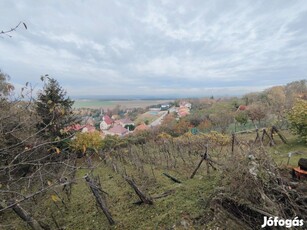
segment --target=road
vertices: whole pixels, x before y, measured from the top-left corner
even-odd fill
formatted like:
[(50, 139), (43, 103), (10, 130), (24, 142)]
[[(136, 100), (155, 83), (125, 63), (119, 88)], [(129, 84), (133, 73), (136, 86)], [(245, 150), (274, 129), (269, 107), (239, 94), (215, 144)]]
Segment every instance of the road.
[[(161, 111), (161, 116), (155, 120), (150, 124), (150, 127), (154, 127), (160, 125), (161, 125), (162, 122), (164, 117), (168, 114), (168, 111)], [(170, 113), (175, 111), (175, 108), (173, 107), (172, 106), (169, 110)]]

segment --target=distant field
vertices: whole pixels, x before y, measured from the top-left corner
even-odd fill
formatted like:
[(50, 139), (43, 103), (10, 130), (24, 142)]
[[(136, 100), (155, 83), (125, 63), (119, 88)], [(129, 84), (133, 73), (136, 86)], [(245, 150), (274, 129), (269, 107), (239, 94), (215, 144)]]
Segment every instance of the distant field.
[(120, 105), (121, 107), (132, 108), (140, 108), (138, 107), (144, 108), (151, 105), (160, 104), (171, 102), (174, 100), (122, 100), (114, 101), (94, 100), (76, 100), (73, 106), (75, 108), (96, 108), (111, 109), (115, 107), (116, 105)]

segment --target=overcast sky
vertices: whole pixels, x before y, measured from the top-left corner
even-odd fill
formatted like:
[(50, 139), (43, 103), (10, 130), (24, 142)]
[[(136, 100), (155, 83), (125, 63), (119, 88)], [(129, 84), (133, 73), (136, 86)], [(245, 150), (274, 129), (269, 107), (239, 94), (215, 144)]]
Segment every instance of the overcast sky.
[(8, 30), (23, 20), (29, 29), (20, 28), (12, 34), (12, 38), (4, 36), (0, 39), (0, 69), (11, 76), (11, 80), (17, 87), (28, 81), (38, 83), (41, 75), (48, 74), (58, 80), (70, 96), (93, 95), (151, 95), (155, 96), (172, 95), (187, 96), (243, 94), (252, 91), (258, 91), (273, 85), (278, 85), (301, 79), (307, 79), (307, 0), (287, 0), (237, 0), (212, 1), (204, 0), (154, 0), (150, 1), (142, 0), (117, 1), (113, 0), (6, 0), (0, 0), (0, 30)]

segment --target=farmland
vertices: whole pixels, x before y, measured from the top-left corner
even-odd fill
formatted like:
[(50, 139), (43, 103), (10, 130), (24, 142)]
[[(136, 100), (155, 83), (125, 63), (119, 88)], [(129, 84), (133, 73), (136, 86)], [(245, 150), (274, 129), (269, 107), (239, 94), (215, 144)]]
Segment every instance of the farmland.
[(145, 108), (151, 105), (167, 103), (173, 100), (116, 100), (112, 101), (104, 100), (76, 100), (73, 106), (75, 109), (82, 108), (101, 109), (99, 108), (108, 109), (112, 109), (119, 105), (124, 108)]

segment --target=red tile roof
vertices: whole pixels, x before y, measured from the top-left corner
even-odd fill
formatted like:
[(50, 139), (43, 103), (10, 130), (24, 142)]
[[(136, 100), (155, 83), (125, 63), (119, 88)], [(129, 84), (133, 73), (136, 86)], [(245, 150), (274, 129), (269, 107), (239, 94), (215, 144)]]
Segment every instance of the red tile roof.
[(124, 135), (129, 132), (127, 129), (119, 125), (117, 125), (113, 127), (108, 130), (108, 132), (120, 135)]
[(247, 109), (247, 106), (243, 105), (240, 105), (238, 108), (238, 110), (243, 111)]
[(142, 124), (137, 126), (134, 131), (142, 131), (147, 130), (150, 128), (145, 124), (144, 123)]
[(86, 125), (82, 130), (82, 132), (91, 132), (89, 133), (96, 131), (96, 128), (94, 126), (90, 125)]
[(80, 130), (85, 126), (82, 126), (79, 124), (74, 124), (65, 128), (65, 131), (73, 131), (71, 130), (76, 131)]
[(128, 118), (123, 118), (125, 119), (121, 119), (120, 122), (120, 123), (125, 124), (132, 124), (133, 122)]
[(113, 121), (108, 115), (104, 115), (106, 116), (103, 116), (103, 122), (104, 120), (107, 125), (111, 125), (113, 122)]

